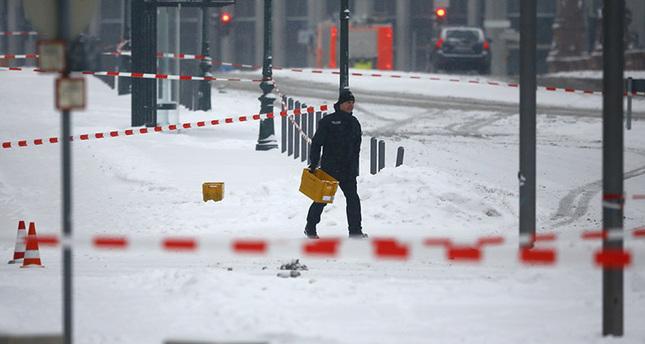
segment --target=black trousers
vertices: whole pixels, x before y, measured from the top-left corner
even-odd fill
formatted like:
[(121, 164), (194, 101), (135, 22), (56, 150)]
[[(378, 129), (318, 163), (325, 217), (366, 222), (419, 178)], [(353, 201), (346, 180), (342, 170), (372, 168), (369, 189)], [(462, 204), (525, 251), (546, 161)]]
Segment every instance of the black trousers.
[[(346, 210), (349, 233), (362, 233), (361, 220), (361, 210), (360, 199), (357, 193), (357, 185), (356, 178), (351, 178), (349, 179), (344, 179), (339, 181), (339, 185), (346, 199)], [(319, 203), (313, 202), (309, 209), (307, 217), (307, 228), (314, 228), (320, 222), (320, 218), (323, 210), (327, 203)]]

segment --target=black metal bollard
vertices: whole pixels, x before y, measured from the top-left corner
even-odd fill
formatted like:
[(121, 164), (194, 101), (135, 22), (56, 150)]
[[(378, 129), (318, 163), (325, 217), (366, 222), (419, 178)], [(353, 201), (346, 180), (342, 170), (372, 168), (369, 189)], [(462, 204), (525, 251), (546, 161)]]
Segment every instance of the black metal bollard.
[(385, 141), (381, 140), (378, 143), (378, 171), (380, 172), (385, 166)]
[(400, 166), (403, 164), (404, 154), (404, 147), (400, 146), (397, 150), (396, 165), (396, 167)]
[[(293, 140), (294, 128), (293, 124), (289, 119), (288, 121), (288, 126), (287, 147), (287, 152), (288, 156), (292, 156), (294, 149), (293, 144)], [(294, 104), (293, 98), (289, 98), (288, 101), (288, 111), (289, 111), (293, 110)]]
[[(287, 149), (287, 120), (286, 116), (281, 116), (281, 153), (285, 153)], [(287, 101), (286, 95), (285, 97), (283, 94), (282, 98), (281, 107), (281, 111), (286, 111), (285, 104)]]
[[(311, 140), (315, 134), (314, 128), (315, 126), (315, 115), (317, 115), (313, 112), (309, 113), (308, 114), (308, 136)], [(311, 161), (311, 143), (307, 143), (307, 147), (308, 157), (307, 162), (308, 160), (308, 165)]]
[[(309, 127), (307, 122), (309, 121), (309, 113), (306, 112), (299, 116), (303, 118), (301, 119), (302, 127), (302, 132), (306, 135), (301, 135), (300, 138), (300, 147), (302, 147), (302, 153), (300, 156), (300, 161), (304, 162), (308, 160), (307, 141), (306, 137), (309, 137)], [(304, 110), (307, 110), (306, 106)]]
[(374, 176), (377, 172), (377, 139), (373, 136), (370, 140), (370, 173)]
[(317, 130), (319, 126), (319, 122), (322, 118), (323, 117), (323, 113), (319, 111), (319, 112), (316, 113), (316, 118), (315, 122), (316, 130)]
[[(293, 140), (294, 148), (294, 153), (293, 155), (294, 159), (298, 159), (300, 156), (300, 144), (299, 146), (300, 140), (300, 134), (297, 128), (294, 128), (294, 135), (292, 139)], [(294, 114), (293, 118), (295, 123), (298, 127), (300, 127), (300, 123), (301, 115), (298, 114)], [(294, 109), (301, 110), (301, 104), (299, 101), (295, 101)]]

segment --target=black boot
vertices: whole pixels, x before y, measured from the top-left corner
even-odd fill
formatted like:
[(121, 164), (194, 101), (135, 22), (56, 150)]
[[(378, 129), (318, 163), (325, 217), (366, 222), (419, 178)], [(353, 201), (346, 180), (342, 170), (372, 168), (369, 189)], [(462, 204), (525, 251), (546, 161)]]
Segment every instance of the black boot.
[(367, 239), (368, 237), (368, 235), (364, 233), (360, 232), (354, 233), (350, 232), (349, 234), (349, 238), (354, 239)]
[(304, 231), (305, 236), (310, 239), (319, 239), (319, 237), (317, 234), (315, 226), (310, 226), (312, 225), (307, 224)]

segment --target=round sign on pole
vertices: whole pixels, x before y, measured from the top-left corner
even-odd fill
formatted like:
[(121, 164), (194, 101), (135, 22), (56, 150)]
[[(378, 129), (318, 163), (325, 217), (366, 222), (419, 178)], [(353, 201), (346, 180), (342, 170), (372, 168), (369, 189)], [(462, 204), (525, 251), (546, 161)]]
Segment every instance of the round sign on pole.
[[(57, 9), (59, 4), (59, 0), (23, 0), (23, 4), (25, 15), (31, 22), (42, 37), (47, 38), (57, 38), (58, 26)], [(72, 18), (70, 25), (70, 31), (71, 37), (75, 37), (84, 31), (93, 18), (97, 11), (98, 4), (98, 0), (70, 0), (71, 8), (70, 18)]]

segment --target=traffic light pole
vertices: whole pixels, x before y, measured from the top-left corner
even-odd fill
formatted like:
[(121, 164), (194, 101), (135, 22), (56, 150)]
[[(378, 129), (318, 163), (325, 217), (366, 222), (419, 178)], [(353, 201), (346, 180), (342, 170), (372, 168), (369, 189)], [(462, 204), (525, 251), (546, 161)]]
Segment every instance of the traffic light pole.
[(350, 16), (349, 4), (349, 0), (341, 0), (340, 13), (340, 82), (339, 93), (344, 90), (349, 88), (349, 49), (348, 40), (349, 42), (348, 34), (349, 28), (348, 28)]
[[(274, 88), (274, 83), (272, 79), (272, 17), (271, 12), (272, 4), (272, 0), (264, 0), (264, 50), (263, 73), (263, 80), (259, 86), (263, 92), (262, 96), (258, 98), (261, 103), (261, 107), (260, 114), (273, 113), (273, 107), (276, 97), (272, 92)], [(278, 148), (277, 142), (274, 135), (274, 122), (272, 118), (260, 120), (260, 124), (258, 141), (256, 145), (256, 150), (260, 151), (264, 151)]]
[[(623, 39), (624, 31), (625, 0), (604, 0), (602, 20), (603, 30), (603, 197), (602, 205), (603, 211), (603, 230), (610, 234), (617, 233), (622, 234), (623, 229), (624, 179), (624, 133), (622, 125), (623, 121), (623, 103), (624, 43)], [(608, 267), (603, 267), (602, 284), (603, 301), (602, 330), (603, 335), (623, 336), (624, 298), (623, 294), (624, 284), (623, 267)], [(603, 251), (621, 253), (623, 249), (623, 241), (622, 236), (606, 235), (603, 240)]]

